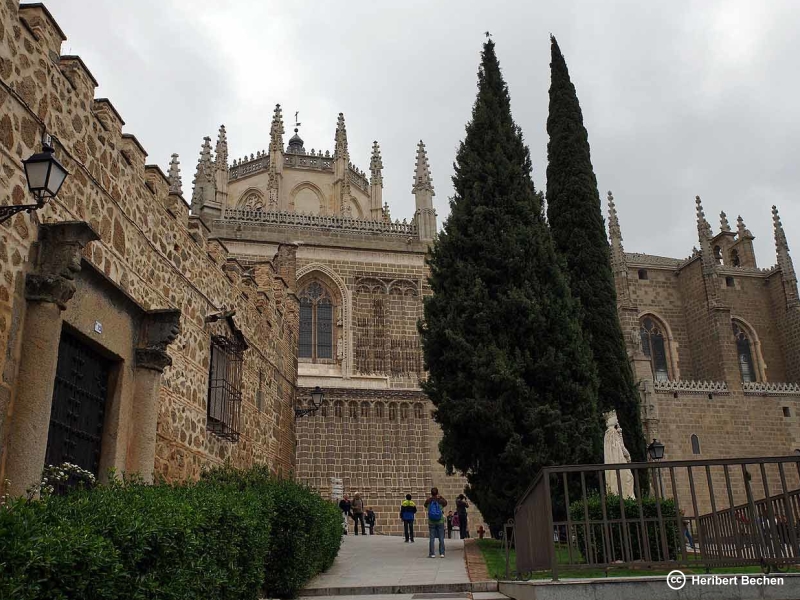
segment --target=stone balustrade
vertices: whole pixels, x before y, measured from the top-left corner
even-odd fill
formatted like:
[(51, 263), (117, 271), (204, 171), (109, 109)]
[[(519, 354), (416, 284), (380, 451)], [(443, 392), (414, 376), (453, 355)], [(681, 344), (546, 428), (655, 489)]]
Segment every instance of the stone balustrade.
[(375, 234), (382, 236), (398, 236), (417, 237), (417, 227), (415, 223), (395, 222), (351, 218), (347, 217), (301, 214), (284, 211), (267, 211), (238, 208), (225, 208), (222, 219), (218, 221), (222, 223), (229, 222), (273, 224), (289, 227), (359, 233)]
[(654, 381), (654, 391), (661, 393), (717, 394), (728, 394), (730, 393), (726, 382), (703, 381), (685, 380), (678, 380), (676, 381)]

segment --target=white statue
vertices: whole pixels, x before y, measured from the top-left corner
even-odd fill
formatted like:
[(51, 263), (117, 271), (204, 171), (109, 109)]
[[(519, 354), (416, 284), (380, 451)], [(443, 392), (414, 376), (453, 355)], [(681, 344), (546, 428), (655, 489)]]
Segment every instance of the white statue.
[[(607, 427), (604, 439), (604, 464), (612, 464), (631, 463), (630, 455), (624, 445), (622, 430), (619, 424), (615, 410), (605, 414)], [(607, 492), (619, 495), (618, 473), (621, 480), (622, 497), (627, 498), (634, 498), (634, 478), (630, 469), (622, 469), (618, 471), (609, 470), (605, 472)]]

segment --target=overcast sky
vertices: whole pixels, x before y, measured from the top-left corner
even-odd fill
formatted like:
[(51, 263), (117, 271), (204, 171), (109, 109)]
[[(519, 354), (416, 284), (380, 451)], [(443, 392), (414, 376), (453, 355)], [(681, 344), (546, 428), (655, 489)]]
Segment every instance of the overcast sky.
[(394, 218), (412, 218), (414, 205), (411, 186), (417, 140), (423, 139), (428, 149), (440, 222), (447, 216), (454, 156), (475, 97), (479, 57), (485, 31), (491, 31), (510, 92), (513, 112), (532, 152), (536, 188), (545, 189), (550, 32), (557, 36), (579, 95), (602, 199), (609, 188), (615, 193), (626, 251), (686, 257), (697, 242), (694, 197), (700, 195), (715, 232), (724, 209), (733, 227), (739, 213), (755, 236), (759, 267), (775, 264), (770, 206), (777, 203), (796, 259), (800, 261), (800, 80), (799, 1), (685, 1), (507, 1), (330, 1), (92, 0), (52, 0), (46, 3), (68, 37), (62, 52), (81, 55), (100, 85), (97, 97), (109, 97), (126, 122), (125, 131), (136, 135), (149, 153), (148, 161), (166, 169), (171, 152), (180, 153), (187, 199), (203, 136), (226, 124), (231, 160), (267, 147), (274, 104), (283, 105), (288, 142), (294, 111), (299, 111), (305, 148), (332, 150), (337, 113), (345, 113), (352, 161), (367, 172), (372, 141), (380, 141), (384, 165), (384, 194)]

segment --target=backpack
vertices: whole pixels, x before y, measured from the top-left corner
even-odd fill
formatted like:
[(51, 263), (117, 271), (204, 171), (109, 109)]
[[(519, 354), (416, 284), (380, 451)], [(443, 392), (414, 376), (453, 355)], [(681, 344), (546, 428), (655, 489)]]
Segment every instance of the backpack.
[(428, 510), (428, 519), (431, 521), (440, 521), (442, 518), (442, 510), (440, 505), (437, 500), (432, 500), (429, 505)]

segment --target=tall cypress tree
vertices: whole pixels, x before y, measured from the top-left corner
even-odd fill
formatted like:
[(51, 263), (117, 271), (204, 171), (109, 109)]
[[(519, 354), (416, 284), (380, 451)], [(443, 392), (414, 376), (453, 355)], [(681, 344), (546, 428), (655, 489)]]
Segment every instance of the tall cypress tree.
[(531, 176), (531, 159), (520, 130), (512, 119), (509, 94), (495, 54), (495, 44), (490, 40), (484, 44), (478, 78), (478, 92), (465, 138), (457, 152), (450, 214), (428, 258), (432, 296), (426, 298), (420, 330), (429, 377), (423, 387), (436, 408), (434, 416), (443, 429), (440, 460), (450, 473), (460, 471), (468, 477), (467, 493), (494, 529), (512, 515), (516, 501), (542, 465), (593, 462), (601, 456), (602, 430), (597, 410), (597, 378), (589, 348), (581, 330), (578, 304), (571, 297), (568, 281), (551, 239)]
[(551, 86), (549, 91), (547, 191), (546, 195), (548, 220), (557, 249), (566, 260), (572, 294), (582, 305), (583, 328), (590, 342), (600, 381), (599, 404), (601, 410), (615, 409), (623, 430), (625, 444), (634, 460), (645, 460), (645, 444), (640, 415), (640, 403), (626, 349), (617, 311), (616, 293), (610, 261), (610, 253), (595, 175), (591, 163), (589, 142), (575, 88), (570, 80), (567, 66), (555, 38), (551, 36)]

